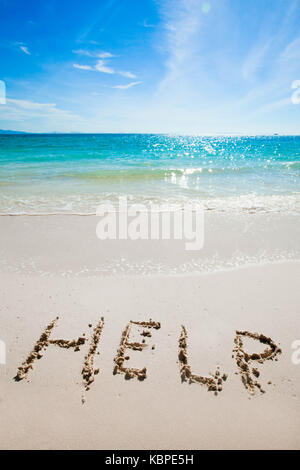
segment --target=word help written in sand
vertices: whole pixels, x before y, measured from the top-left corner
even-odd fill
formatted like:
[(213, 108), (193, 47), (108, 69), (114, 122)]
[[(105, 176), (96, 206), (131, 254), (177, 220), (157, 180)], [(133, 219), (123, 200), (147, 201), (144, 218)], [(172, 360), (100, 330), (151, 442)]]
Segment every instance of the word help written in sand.
[[(81, 373), (83, 386), (85, 391), (89, 390), (100, 370), (94, 367), (94, 360), (96, 355), (104, 325), (103, 316), (94, 329), (90, 341), (83, 335), (74, 340), (56, 339), (49, 338), (59, 318), (57, 316), (46, 328), (37, 341), (26, 359), (18, 369), (15, 380), (20, 381), (26, 378), (30, 370), (32, 370), (36, 361), (42, 358), (43, 354), (50, 345), (67, 349), (71, 348), (76, 352), (89, 341), (89, 349), (85, 356)], [(261, 334), (244, 331), (236, 331), (236, 336), (234, 340), (235, 346), (232, 356), (236, 361), (243, 385), (249, 393), (254, 394), (256, 389), (265, 393), (258, 381), (260, 373), (256, 366), (263, 363), (267, 360), (278, 360), (276, 356), (282, 352), (272, 339)], [(126, 363), (130, 358), (127, 351), (142, 351), (149, 346), (144, 339), (152, 336), (151, 330), (157, 330), (161, 328), (161, 324), (150, 319), (149, 321), (130, 321), (122, 333), (119, 347), (115, 356), (113, 374), (124, 374), (124, 378), (128, 380), (134, 378), (143, 381), (148, 376), (146, 367), (139, 369), (131, 367), (126, 367)], [(220, 372), (219, 366), (213, 375), (207, 377), (194, 374), (189, 363), (187, 349), (187, 329), (182, 325), (179, 339), (178, 360), (182, 382), (197, 383), (206, 387), (208, 391), (213, 391), (216, 395), (223, 390), (223, 384), (227, 379), (228, 375)], [(244, 350), (243, 338), (253, 339), (268, 347), (261, 353), (249, 353)], [(130, 341), (130, 334), (133, 325), (137, 326), (143, 338), (142, 342)], [(153, 344), (152, 349), (156, 348)]]

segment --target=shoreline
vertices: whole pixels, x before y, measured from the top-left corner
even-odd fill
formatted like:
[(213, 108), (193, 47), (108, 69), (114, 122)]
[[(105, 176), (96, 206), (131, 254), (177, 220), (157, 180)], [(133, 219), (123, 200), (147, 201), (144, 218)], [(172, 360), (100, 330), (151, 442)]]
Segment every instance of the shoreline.
[[(56, 216), (92, 217), (97, 215), (97, 208), (102, 205), (111, 206), (116, 213), (122, 213), (119, 209), (120, 200), (126, 196), (128, 205), (140, 204), (144, 206), (147, 212), (152, 212), (155, 206), (155, 212), (161, 213), (165, 211), (167, 206), (171, 211), (178, 210), (184, 210), (184, 206), (188, 204), (200, 205), (206, 214), (210, 212), (217, 214), (253, 215), (273, 214), (282, 215), (288, 214), (292, 216), (299, 216), (300, 212), (300, 193), (286, 194), (241, 194), (237, 196), (218, 196), (202, 198), (196, 198), (183, 196), (179, 199), (173, 198), (167, 198), (163, 195), (154, 197), (149, 196), (145, 197), (137, 194), (127, 196), (123, 194), (115, 195), (110, 198), (105, 195), (97, 196), (92, 192), (89, 194), (80, 194), (81, 202), (84, 204), (78, 206), (78, 196), (74, 194), (64, 194), (65, 201), (53, 202), (47, 193), (41, 197), (46, 199), (42, 205), (40, 199), (36, 196), (36, 200), (30, 202), (31, 209), (24, 209), (20, 211), (15, 208), (7, 212), (5, 208), (0, 211), (0, 217), (8, 217), (17, 216), (28, 217), (33, 216), (37, 217)], [(39, 207), (40, 205), (48, 208), (44, 211), (37, 212), (32, 210), (32, 206)], [(12, 200), (13, 208), (16, 201), (22, 201), (23, 196), (20, 194)], [(4, 206), (9, 207), (7, 195)], [(87, 207), (93, 208), (93, 212), (85, 211)], [(73, 204), (77, 208), (73, 209)]]
[(229, 267), (225, 266), (212, 270), (181, 272), (143, 273), (135, 273), (131, 274), (127, 273), (113, 273), (109, 275), (105, 275), (94, 272), (87, 272), (86, 274), (78, 273), (50, 273), (46, 272), (42, 273), (36, 272), (29, 272), (17, 273), (13, 271), (4, 272), (0, 273), (7, 277), (16, 275), (23, 277), (30, 276), (36, 278), (49, 278), (57, 276), (63, 279), (70, 279), (75, 278), (82, 279), (86, 278), (103, 280), (104, 279), (115, 280), (138, 279), (142, 278), (146, 279), (165, 278), (163, 279), (172, 278), (181, 278), (211, 276), (218, 274), (222, 274), (229, 273), (241, 270), (247, 270), (253, 268), (260, 268), (285, 265), (290, 266), (297, 265), (300, 263), (300, 259), (282, 259), (278, 260), (267, 260), (263, 262), (256, 262)]
[(235, 214), (219, 214), (207, 211), (204, 218), (204, 244), (200, 250), (186, 250), (186, 239), (154, 240), (149, 239), (143, 240), (120, 239), (98, 240), (96, 230), (100, 218), (96, 216), (50, 216), (0, 217), (0, 272), (36, 273), (44, 275), (62, 273), (73, 275), (97, 275), (101, 276), (114, 275), (169, 275), (223, 271), (237, 267), (270, 263), (300, 259), (300, 229), (298, 216), (287, 214), (249, 214), (242, 217)]

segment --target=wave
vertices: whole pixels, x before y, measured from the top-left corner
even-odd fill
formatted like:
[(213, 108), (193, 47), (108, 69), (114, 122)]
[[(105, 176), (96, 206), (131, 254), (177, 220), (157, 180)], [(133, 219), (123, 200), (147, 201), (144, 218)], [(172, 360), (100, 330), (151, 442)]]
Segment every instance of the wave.
[(99, 196), (89, 194), (54, 196), (29, 196), (21, 198), (17, 198), (12, 196), (0, 196), (0, 215), (96, 215), (97, 207), (101, 204), (109, 205), (118, 210), (120, 196), (127, 197), (128, 205), (133, 204), (143, 204), (148, 209), (154, 206), (158, 207), (162, 205), (164, 211), (166, 203), (171, 210), (183, 206), (188, 203), (195, 204), (201, 204), (206, 211), (212, 211), (224, 213), (247, 213), (251, 214), (266, 213), (279, 213), (300, 215), (300, 193), (289, 195), (268, 195), (246, 194), (238, 196), (195, 198), (179, 197), (150, 197), (142, 195), (131, 195), (112, 193), (106, 193)]
[(300, 161), (288, 161), (286, 162), (278, 162), (283, 166), (287, 168), (287, 169), (300, 170)]
[[(88, 182), (107, 181), (132, 181), (155, 180), (163, 180), (184, 177), (197, 177), (203, 175), (216, 175), (229, 174), (234, 175), (251, 174), (249, 173), (255, 174), (261, 171), (269, 171), (279, 169), (279, 165), (261, 164), (263, 165), (250, 166), (220, 167), (208, 166), (185, 168), (157, 168), (153, 169), (149, 168), (137, 169), (119, 169), (109, 170), (105, 169), (101, 170), (84, 172), (65, 172), (52, 175), (51, 178), (56, 179), (68, 179), (83, 180)], [(296, 170), (300, 169), (300, 162), (281, 162), (281, 166), (288, 170)]]

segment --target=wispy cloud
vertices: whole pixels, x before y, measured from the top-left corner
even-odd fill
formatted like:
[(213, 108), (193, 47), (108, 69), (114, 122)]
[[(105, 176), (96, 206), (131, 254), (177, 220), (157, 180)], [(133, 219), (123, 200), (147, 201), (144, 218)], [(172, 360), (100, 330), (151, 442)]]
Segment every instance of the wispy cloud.
[(30, 110), (43, 110), (41, 109), (53, 110), (57, 106), (53, 103), (42, 103), (25, 100), (14, 99), (10, 98), (11, 99), (7, 99), (7, 102), (17, 106), (23, 109)]
[(297, 37), (287, 45), (283, 52), (282, 51), (281, 58), (284, 60), (298, 60), (300, 57), (300, 37)]
[(20, 46), (21, 51), (22, 51), (26, 54), (28, 55), (32, 55), (31, 54), (27, 46), (22, 46), (24, 45)]
[(89, 51), (82, 49), (79, 49), (71, 51), (76, 54), (85, 56), (94, 57), (94, 55)]
[(115, 57), (114, 55), (109, 52), (100, 52), (98, 55), (99, 58), (104, 58), (102, 59)]
[(82, 65), (74, 63), (73, 62), (73, 67), (78, 69), (87, 70), (93, 70), (93, 67), (92, 67), (88, 65)]
[(133, 78), (131, 79), (137, 78), (136, 75), (133, 74), (133, 73), (126, 71), (119, 71), (118, 74), (128, 78)]
[(145, 28), (154, 28), (155, 26), (154, 24), (148, 23), (147, 19), (146, 21), (145, 19), (142, 24)]
[(93, 71), (96, 71), (108, 74), (117, 74), (125, 77), (133, 79), (137, 78), (136, 75), (129, 71), (120, 71), (116, 70), (112, 67), (107, 65), (106, 59), (110, 59), (116, 57), (115, 55), (109, 52), (104, 51), (98, 52), (100, 51), (90, 51), (83, 49), (73, 50), (74, 53), (79, 55), (98, 59), (94, 65), (78, 64), (76, 63), (72, 65), (78, 69)]
[(115, 72), (113, 68), (106, 66), (103, 60), (98, 60), (100, 61), (97, 61), (96, 65), (93, 66), (85, 64), (81, 64), (73, 63), (73, 66), (74, 68), (88, 71), (96, 71), (109, 74), (115, 74)]
[(115, 70), (112, 68), (107, 66), (103, 60), (99, 60), (96, 64), (94, 68), (96, 71), (109, 74), (115, 74)]
[(83, 49), (79, 49), (77, 50), (73, 50), (73, 53), (80, 55), (96, 58), (105, 59), (112, 58), (116, 56), (111, 53), (106, 51), (91, 51)]
[(21, 51), (25, 54), (27, 55), (31, 55), (31, 51), (30, 53), (28, 46), (23, 42), (12, 42), (9, 46), (15, 49), (17, 49), (16, 48)]
[(189, 60), (193, 58), (196, 40), (195, 40), (201, 24), (201, 2), (194, 0), (173, 1), (169, 0), (164, 2), (161, 10), (164, 25), (165, 37), (165, 45), (168, 56), (166, 62), (167, 72), (160, 86), (162, 88), (169, 89), (170, 85), (174, 85), (180, 76), (181, 78), (184, 72), (186, 75), (188, 72), (186, 65)]
[(265, 105), (260, 108), (259, 109), (260, 112), (268, 112), (277, 110), (287, 106), (291, 106), (292, 104), (291, 97), (269, 103)]
[(111, 88), (125, 90), (137, 85), (141, 84), (143, 82), (141, 81), (135, 81), (137, 82), (132, 82), (128, 84), (124, 85), (116, 85), (111, 87)]
[(71, 125), (79, 126), (83, 121), (81, 117), (66, 110), (58, 108), (55, 103), (43, 103), (26, 100), (14, 99), (10, 98), (6, 100), (6, 105), (2, 105), (1, 110), (1, 121), (4, 120), (14, 123), (19, 122), (23, 123), (30, 122), (35, 119), (39, 119), (39, 125), (42, 130), (44, 124), (46, 129), (49, 129), (49, 125), (52, 129), (56, 129), (61, 125), (65, 125), (66, 121)]

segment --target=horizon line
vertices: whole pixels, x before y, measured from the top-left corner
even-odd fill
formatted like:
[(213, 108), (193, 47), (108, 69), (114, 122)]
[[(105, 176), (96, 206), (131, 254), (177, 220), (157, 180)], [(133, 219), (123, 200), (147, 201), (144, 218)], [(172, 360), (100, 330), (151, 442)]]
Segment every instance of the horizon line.
[(279, 133), (275, 132), (271, 133), (262, 133), (258, 134), (254, 133), (218, 133), (212, 134), (208, 133), (204, 134), (198, 133), (174, 132), (74, 132), (76, 131), (63, 132), (53, 131), (43, 132), (33, 131), (35, 132), (26, 131), (4, 130), (0, 130), (0, 136), (3, 135), (157, 135), (180, 136), (189, 136), (210, 137), (225, 136), (230, 137), (240, 136), (249, 137), (272, 136), (284, 137), (285, 136), (295, 137), (299, 137), (300, 134)]

